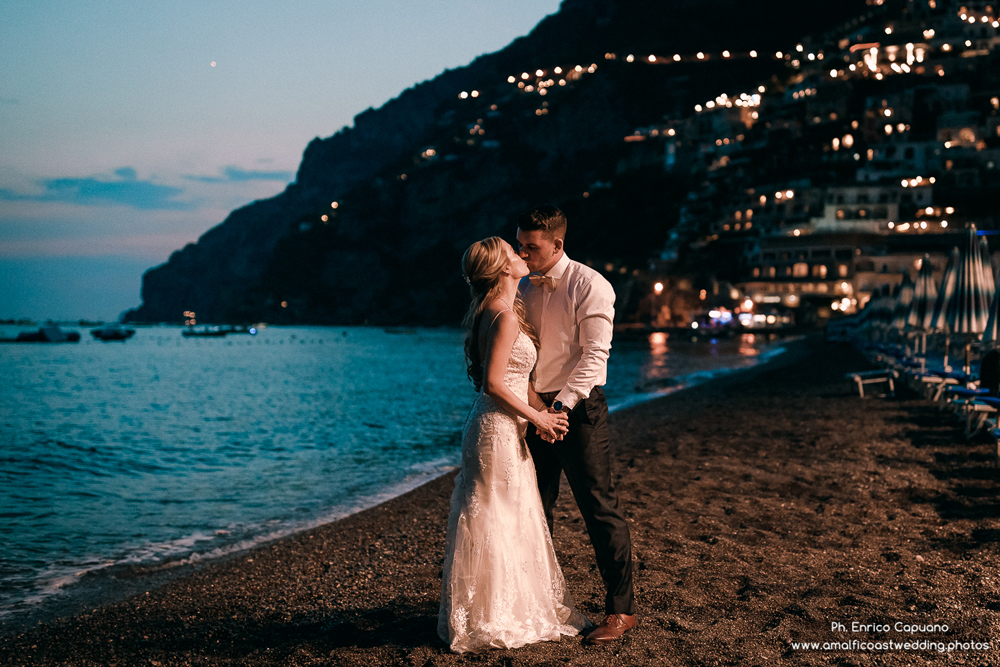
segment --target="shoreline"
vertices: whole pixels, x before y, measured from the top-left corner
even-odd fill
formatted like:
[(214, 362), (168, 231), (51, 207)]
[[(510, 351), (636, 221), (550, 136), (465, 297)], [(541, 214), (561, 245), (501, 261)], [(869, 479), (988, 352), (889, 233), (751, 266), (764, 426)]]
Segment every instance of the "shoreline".
[[(452, 475), (440, 477), (376, 507), (199, 568), (136, 597), (0, 639), (0, 664), (242, 664), (261, 665), (532, 664), (542, 662), (649, 664), (762, 664), (768, 662), (803, 664), (908, 664), (941, 660), (967, 665), (996, 661), (996, 652), (794, 652), (790, 641), (868, 640), (877, 635), (831, 632), (831, 621), (945, 623), (952, 629), (946, 639), (988, 640), (1000, 630), (1000, 583), (994, 580), (999, 541), (1000, 491), (990, 443), (963, 443), (960, 423), (918, 398), (860, 400), (842, 375), (868, 366), (857, 352), (811, 339), (794, 343), (772, 362), (615, 413), (613, 465), (633, 539), (640, 627), (611, 647), (583, 647), (576, 639), (471, 657), (451, 655), (435, 633), (444, 533)], [(556, 509), (555, 550), (580, 611), (600, 621), (603, 593), (580, 517), (565, 488)], [(909, 639), (938, 641), (942, 636), (922, 634)]]
[[(159, 562), (133, 563), (111, 560), (98, 564), (65, 565), (61, 567), (61, 576), (52, 576), (52, 591), (40, 593), (43, 597), (30, 608), (0, 614), (0, 637), (29, 629), (37, 624), (73, 616), (88, 610), (116, 603), (194, 572), (212, 563), (222, 562), (253, 550), (323, 525), (336, 522), (372, 508), (455, 471), (458, 467), (441, 465), (444, 472), (416, 473), (385, 490), (353, 501), (314, 518), (282, 529), (273, 536), (264, 534), (202, 553), (197, 552), (181, 558), (169, 558)], [(749, 371), (767, 364), (785, 352), (788, 346), (803, 338), (799, 336), (774, 341), (750, 366), (728, 366), (706, 371), (696, 371), (672, 379), (674, 383), (668, 388), (627, 395), (620, 400), (609, 402), (609, 413), (615, 413), (723, 378)]]

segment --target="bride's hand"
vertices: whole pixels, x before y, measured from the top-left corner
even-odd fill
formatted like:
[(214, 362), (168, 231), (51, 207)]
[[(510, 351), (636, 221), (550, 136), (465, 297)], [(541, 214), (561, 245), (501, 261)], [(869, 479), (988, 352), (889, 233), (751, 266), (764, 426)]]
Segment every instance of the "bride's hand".
[(559, 440), (568, 432), (568, 419), (567, 415), (561, 412), (538, 411), (533, 422), (541, 436), (546, 439)]

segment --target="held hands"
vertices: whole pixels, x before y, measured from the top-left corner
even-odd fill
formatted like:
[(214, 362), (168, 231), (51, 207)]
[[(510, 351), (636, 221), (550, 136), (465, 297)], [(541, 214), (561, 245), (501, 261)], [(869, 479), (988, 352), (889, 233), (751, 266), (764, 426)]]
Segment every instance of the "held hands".
[(533, 422), (536, 427), (538, 435), (544, 440), (551, 442), (558, 440), (562, 440), (563, 436), (568, 432), (568, 416), (561, 412), (555, 412), (550, 409), (538, 411), (536, 418)]

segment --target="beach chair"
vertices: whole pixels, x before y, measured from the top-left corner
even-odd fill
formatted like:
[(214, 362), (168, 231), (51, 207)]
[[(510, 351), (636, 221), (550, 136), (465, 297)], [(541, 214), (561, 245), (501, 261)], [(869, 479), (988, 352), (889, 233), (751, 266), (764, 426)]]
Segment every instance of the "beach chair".
[(998, 426), (997, 414), (1000, 409), (1000, 399), (994, 397), (984, 396), (974, 400), (971, 411), (967, 414), (965, 434), (967, 441), (971, 439), (983, 430), (991, 436)]
[(919, 377), (926, 387), (925, 396), (931, 400), (938, 403), (943, 408), (945, 393), (948, 389), (962, 387), (967, 388), (975, 381), (975, 377), (959, 371), (947, 371), (939, 370), (930, 370)]
[(997, 427), (997, 422), (998, 421), (994, 420), (991, 427), (988, 432), (994, 438), (996, 446), (996, 457), (995, 465), (1000, 466), (1000, 428)]
[(847, 373), (845, 378), (854, 382), (858, 389), (861, 398), (865, 398), (865, 385), (886, 383), (889, 391), (881, 396), (894, 395), (895, 389), (894, 381), (899, 377), (898, 371), (891, 369), (881, 369), (877, 370)]
[(965, 429), (964, 434), (967, 441), (971, 439), (984, 428), (989, 428), (988, 422), (991, 415), (996, 415), (1000, 406), (1000, 399), (986, 395), (988, 389), (976, 390), (984, 393), (964, 399), (964, 404), (960, 408), (965, 417)]

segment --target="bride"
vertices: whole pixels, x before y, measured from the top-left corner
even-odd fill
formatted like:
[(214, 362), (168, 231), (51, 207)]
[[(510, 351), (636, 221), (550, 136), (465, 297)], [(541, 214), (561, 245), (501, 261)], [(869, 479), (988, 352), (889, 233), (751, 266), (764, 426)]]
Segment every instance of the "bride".
[(578, 634), (589, 622), (575, 610), (556, 558), (541, 504), (533, 463), (523, 437), (529, 422), (548, 440), (560, 439), (567, 431), (567, 416), (549, 412), (528, 384), (536, 359), (536, 338), (525, 322), (516, 286), (529, 272), (524, 260), (502, 238), (492, 237), (473, 244), (463, 256), (463, 270), (474, 297), (465, 323), (468, 327), (465, 348), (469, 375), (479, 392), (463, 430), (462, 464), (451, 500), (437, 634), (456, 652), (477, 652), (490, 648), (511, 648)]

